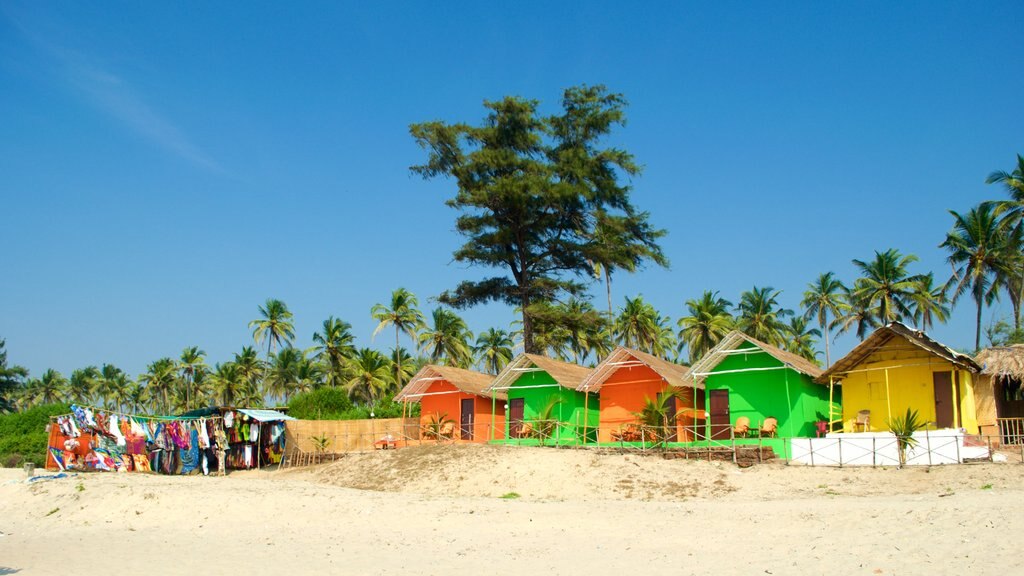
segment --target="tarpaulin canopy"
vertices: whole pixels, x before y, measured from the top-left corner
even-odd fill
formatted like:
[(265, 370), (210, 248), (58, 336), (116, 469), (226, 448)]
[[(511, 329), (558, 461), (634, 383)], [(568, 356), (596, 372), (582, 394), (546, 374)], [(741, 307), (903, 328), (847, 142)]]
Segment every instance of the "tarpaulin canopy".
[(296, 419), (276, 410), (254, 409), (238, 409), (237, 412), (244, 414), (260, 422), (268, 422), (277, 421), (294, 420)]

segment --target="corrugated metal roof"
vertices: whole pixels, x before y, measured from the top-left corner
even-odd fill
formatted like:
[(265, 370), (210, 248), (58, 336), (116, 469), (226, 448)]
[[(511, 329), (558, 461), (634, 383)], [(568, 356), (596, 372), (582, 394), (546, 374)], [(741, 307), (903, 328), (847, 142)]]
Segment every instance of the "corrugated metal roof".
[(250, 417), (260, 422), (265, 422), (291, 420), (295, 420), (296, 419), (276, 410), (254, 409), (237, 409), (237, 411)]

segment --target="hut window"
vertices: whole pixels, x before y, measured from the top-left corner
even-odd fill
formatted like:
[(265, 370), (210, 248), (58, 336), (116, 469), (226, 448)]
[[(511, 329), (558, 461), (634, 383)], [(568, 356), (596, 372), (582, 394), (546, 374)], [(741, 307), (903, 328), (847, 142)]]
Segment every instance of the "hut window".
[(1004, 399), (1007, 401), (1018, 401), (1024, 399), (1024, 395), (1022, 395), (1021, 382), (1020, 380), (1007, 378), (1003, 380), (1003, 389)]

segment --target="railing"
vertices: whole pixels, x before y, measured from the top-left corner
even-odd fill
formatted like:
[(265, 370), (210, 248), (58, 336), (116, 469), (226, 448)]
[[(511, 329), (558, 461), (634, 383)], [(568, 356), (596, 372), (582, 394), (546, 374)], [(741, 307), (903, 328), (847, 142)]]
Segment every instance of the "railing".
[(1004, 445), (1020, 445), (1024, 444), (1024, 418), (996, 418), (999, 435), (1000, 443)]

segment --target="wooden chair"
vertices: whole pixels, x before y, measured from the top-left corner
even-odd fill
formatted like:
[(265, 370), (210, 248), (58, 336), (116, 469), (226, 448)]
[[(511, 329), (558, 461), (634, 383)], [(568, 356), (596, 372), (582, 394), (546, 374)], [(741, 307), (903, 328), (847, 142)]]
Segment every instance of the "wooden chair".
[(453, 439), (455, 430), (455, 423), (452, 421), (446, 421), (442, 426), (440, 430), (439, 436), (443, 439)]
[(858, 431), (858, 428), (862, 428), (864, 432), (870, 431), (870, 410), (862, 410), (858, 412), (853, 426), (854, 432)]
[(519, 426), (516, 436), (518, 438), (528, 438), (533, 436), (534, 432), (533, 428), (531, 424), (526, 422), (522, 422)]
[(762, 437), (766, 436), (771, 437), (775, 437), (777, 433), (778, 427), (778, 422), (776, 418), (770, 417), (765, 419), (760, 429), (760, 434)]
[(736, 422), (733, 429), (734, 436), (739, 437), (744, 437), (748, 435), (750, 431), (750, 418), (743, 416), (737, 418)]

